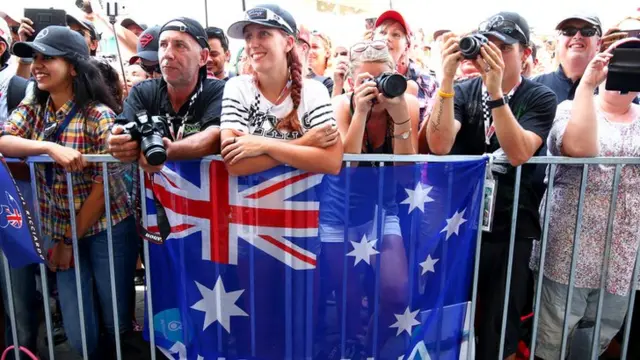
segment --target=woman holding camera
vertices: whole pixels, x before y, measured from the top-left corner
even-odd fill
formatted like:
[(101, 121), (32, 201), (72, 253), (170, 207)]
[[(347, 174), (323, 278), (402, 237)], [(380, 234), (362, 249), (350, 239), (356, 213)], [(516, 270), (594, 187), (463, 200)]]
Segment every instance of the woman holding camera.
[[(89, 358), (100, 357), (99, 342), (101, 323), (112, 338), (130, 329), (131, 325), (128, 293), (132, 285), (137, 253), (137, 240), (136, 229), (126, 191), (125, 185), (119, 176), (114, 176), (115, 168), (111, 168), (109, 182), (111, 214), (105, 214), (105, 204), (102, 165), (88, 163), (82, 154), (98, 154), (106, 152), (105, 142), (115, 118), (112, 108), (119, 108), (98, 68), (89, 58), (89, 50), (82, 36), (66, 27), (51, 26), (42, 30), (33, 42), (18, 42), (13, 47), (14, 55), (25, 58), (34, 58), (31, 70), (37, 84), (34, 95), (26, 98), (3, 125), (0, 135), (0, 152), (7, 157), (23, 157), (48, 154), (56, 163), (36, 165), (43, 235), (54, 243), (49, 259), (50, 269), (56, 272), (60, 303), (67, 336), (74, 349), (80, 352), (82, 348), (77, 290), (82, 292), (87, 346)], [(73, 245), (66, 177), (68, 171), (72, 176), (79, 258), (73, 259)], [(111, 217), (115, 277), (110, 279), (107, 232), (107, 216)], [(118, 314), (120, 329), (115, 329), (112, 304), (111, 280), (115, 283)], [(77, 289), (74, 264), (80, 264), (81, 289)]]
[[(621, 173), (612, 233), (609, 237), (607, 227), (615, 169), (615, 165), (599, 165), (589, 167), (579, 247), (576, 260), (575, 280), (568, 333), (574, 333), (574, 329), (587, 329), (588, 336), (574, 336), (571, 351), (571, 359), (584, 359), (590, 356), (592, 331), (595, 320), (600, 291), (605, 291), (602, 306), (601, 329), (596, 357), (602, 353), (622, 326), (627, 310), (630, 291), (635, 285), (631, 281), (639, 244), (640, 218), (640, 170), (635, 166), (624, 166)], [(548, 138), (548, 148), (552, 155), (575, 157), (640, 157), (640, 106), (633, 103), (639, 92), (624, 93), (606, 90), (604, 80), (614, 75), (608, 67), (614, 48), (640, 48), (640, 39), (629, 39), (616, 43), (606, 52), (596, 55), (587, 67), (576, 91), (574, 100), (561, 103)], [(558, 165), (553, 192), (550, 196), (551, 213), (544, 271), (540, 317), (540, 330), (538, 334), (536, 356), (546, 360), (559, 358), (570, 267), (572, 259), (577, 206), (580, 192), (581, 166)], [(540, 242), (534, 242), (530, 267), (537, 271), (540, 254)], [(601, 289), (601, 274), (606, 273), (605, 288)], [(603, 254), (607, 255), (608, 266), (604, 268)], [(610, 240), (610, 253), (605, 252), (605, 245)], [(540, 212), (545, 213), (544, 201)], [(599, 88), (599, 95), (592, 95)]]
[[(354, 91), (334, 98), (334, 109), (345, 153), (358, 154), (417, 154), (417, 133), (420, 107), (416, 97), (406, 93), (406, 79), (398, 74), (394, 74), (395, 64), (384, 41), (360, 42), (350, 49), (349, 73), (355, 85)], [(364, 234), (369, 239), (375, 239), (378, 196), (359, 194), (357, 186), (352, 187), (349, 194), (344, 194), (344, 176), (352, 176), (352, 184), (371, 181), (355, 169), (343, 172), (343, 176), (326, 178), (327, 190), (321, 203), (320, 224), (320, 236), (323, 243), (323, 254), (329, 262), (329, 275), (330, 288), (335, 291), (337, 299), (343, 299), (342, 285), (345, 280), (350, 284), (358, 284), (360, 280), (355, 272), (349, 272), (348, 279), (343, 279), (344, 233), (347, 226), (349, 241), (360, 242)], [(395, 201), (395, 180), (391, 169), (384, 174), (385, 182), (383, 200), (383, 235), (375, 248), (381, 252), (379, 258), (371, 257), (373, 269), (378, 258), (382, 265), (380, 277), (381, 291), (381, 308), (383, 312), (380, 323), (380, 342), (385, 342), (393, 317), (392, 312), (399, 313), (406, 304), (408, 294), (407, 261), (397, 213), (398, 207)], [(358, 339), (360, 331), (358, 318), (362, 295), (355, 285), (348, 290), (346, 310), (341, 308), (341, 301), (338, 301), (340, 312), (346, 312), (348, 344), (357, 351), (363, 347)], [(349, 223), (345, 225), (345, 198), (349, 196)], [(369, 163), (351, 163), (357, 167), (373, 166)], [(363, 214), (361, 208), (370, 210)]]

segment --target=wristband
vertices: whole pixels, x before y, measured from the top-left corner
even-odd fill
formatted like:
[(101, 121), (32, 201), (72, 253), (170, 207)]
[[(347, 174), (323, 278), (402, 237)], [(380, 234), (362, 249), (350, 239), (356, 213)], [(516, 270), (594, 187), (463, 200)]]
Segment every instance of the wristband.
[(443, 92), (442, 90), (438, 89), (438, 95), (442, 98), (446, 99), (449, 98), (453, 98), (455, 94), (455, 92), (449, 93)]
[(73, 241), (71, 237), (64, 236), (63, 239), (63, 244), (68, 246), (72, 246)]
[(19, 63), (27, 65), (30, 65), (34, 62), (33, 58), (19, 58)]

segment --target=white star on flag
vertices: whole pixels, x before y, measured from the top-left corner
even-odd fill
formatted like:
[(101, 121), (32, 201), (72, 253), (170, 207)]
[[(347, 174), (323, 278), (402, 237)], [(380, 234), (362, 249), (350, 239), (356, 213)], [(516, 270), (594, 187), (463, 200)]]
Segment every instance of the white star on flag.
[(204, 360), (204, 357), (200, 355), (198, 355), (197, 360)]
[(404, 313), (399, 315), (398, 314), (394, 314), (397, 320), (396, 323), (392, 324), (389, 328), (397, 328), (397, 332), (396, 336), (400, 335), (402, 332), (406, 331), (410, 336), (412, 333), (412, 327), (421, 323), (415, 319), (416, 315), (418, 314), (419, 310), (411, 312), (409, 307), (407, 307)]
[(431, 254), (429, 254), (424, 262), (421, 262), (420, 265), (422, 268), (422, 274), (420, 275), (424, 275), (428, 272), (434, 272), (435, 274), (435, 270), (434, 265), (440, 260), (438, 259), (432, 259), (430, 255)]
[(454, 215), (450, 218), (446, 220), (447, 226), (439, 233), (446, 232), (446, 241), (453, 234), (459, 235), (459, 229), (462, 224), (468, 221), (463, 218), (465, 211), (466, 213), (466, 208), (460, 212), (456, 211)]
[(366, 235), (364, 235), (360, 242), (350, 241), (354, 249), (346, 255), (355, 257), (354, 266), (355, 266), (361, 261), (363, 261), (370, 265), (370, 256), (375, 255), (380, 253), (374, 248), (376, 240), (368, 241)]
[(203, 327), (203, 332), (208, 326), (217, 321), (230, 334), (230, 320), (232, 316), (247, 316), (249, 315), (235, 304), (245, 290), (239, 290), (230, 292), (226, 292), (222, 279), (219, 276), (212, 290), (199, 283), (195, 282), (203, 298), (191, 307), (192, 309), (205, 312), (205, 319)]
[(424, 204), (428, 202), (432, 202), (435, 200), (428, 196), (428, 195), (432, 188), (431, 186), (422, 187), (422, 183), (418, 182), (415, 189), (413, 190), (405, 188), (408, 197), (403, 201), (402, 200), (401, 204), (408, 204), (409, 208), (408, 213), (410, 214), (413, 210), (417, 208), (424, 213)]

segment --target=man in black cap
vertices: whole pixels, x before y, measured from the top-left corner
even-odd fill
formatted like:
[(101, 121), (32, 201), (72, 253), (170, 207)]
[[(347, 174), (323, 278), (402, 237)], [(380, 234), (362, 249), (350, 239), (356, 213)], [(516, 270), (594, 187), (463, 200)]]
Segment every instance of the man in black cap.
[(90, 22), (84, 20), (80, 20), (75, 17), (71, 15), (67, 14), (66, 17), (67, 25), (73, 30), (81, 34), (87, 43), (92, 57), (96, 56), (97, 51), (100, 39), (93, 24)]
[(493, 16), (479, 26), (479, 34), (488, 38), (489, 42), (481, 45), (480, 54), (472, 61), (482, 76), (454, 85), (454, 78), (460, 62), (463, 58), (459, 44), (460, 40), (453, 33), (445, 34), (442, 55), (443, 77), (434, 109), (427, 125), (427, 140), (430, 150), (436, 154), (478, 155), (492, 153), (497, 156), (506, 156), (510, 164), (494, 164), (491, 169), (492, 178), (497, 184), (493, 219), (486, 219), (486, 224), (491, 225), (489, 231), (483, 233), (479, 274), (479, 298), (478, 313), (481, 317), (476, 323), (478, 339), (477, 359), (497, 359), (502, 352), (504, 358), (515, 357), (519, 340), (520, 317), (528, 303), (532, 289), (532, 277), (528, 266), (533, 239), (540, 239), (538, 200), (532, 189), (533, 167), (526, 166), (522, 169), (515, 237), (513, 268), (508, 308), (504, 349), (499, 349), (509, 249), (516, 171), (516, 167), (523, 164), (539, 151), (550, 130), (556, 111), (556, 99), (552, 91), (545, 87), (521, 76), (521, 70), (531, 53), (528, 23), (516, 13), (502, 12)]
[(142, 33), (138, 39), (137, 52), (134, 56), (130, 58), (129, 63), (131, 65), (138, 63), (142, 68), (150, 77), (155, 78), (162, 76), (160, 69), (158, 58), (159, 44), (159, 38), (161, 27), (159, 26), (154, 26), (149, 28)]
[(158, 59), (160, 63), (162, 78), (145, 81), (133, 87), (124, 104), (124, 111), (119, 117), (108, 141), (110, 154), (122, 161), (129, 162), (138, 160), (142, 168), (149, 172), (159, 171), (163, 165), (155, 166), (149, 165), (137, 141), (132, 140), (130, 135), (124, 134), (123, 123), (136, 122), (141, 112), (146, 112), (149, 117), (160, 116), (160, 121), (164, 121), (170, 134), (164, 134), (164, 143), (169, 161), (198, 158), (219, 152), (219, 128), (224, 81), (206, 78), (206, 64), (209, 53), (206, 32), (197, 21), (187, 18), (177, 18), (164, 25), (160, 30)]
[(225, 65), (230, 61), (229, 40), (222, 29), (215, 27), (208, 27), (206, 30), (210, 52), (209, 50), (209, 57), (207, 63), (207, 73), (208, 77), (215, 78), (227, 81), (230, 77), (228, 73), (225, 69)]

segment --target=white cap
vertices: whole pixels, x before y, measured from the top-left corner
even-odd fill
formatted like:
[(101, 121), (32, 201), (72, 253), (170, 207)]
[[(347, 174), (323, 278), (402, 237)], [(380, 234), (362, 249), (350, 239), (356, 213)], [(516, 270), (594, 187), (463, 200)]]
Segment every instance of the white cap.
[(8, 46), (8, 48), (10, 48), (12, 43), (12, 37), (10, 29), (6, 21), (2, 18), (0, 18), (0, 38), (6, 42)]

